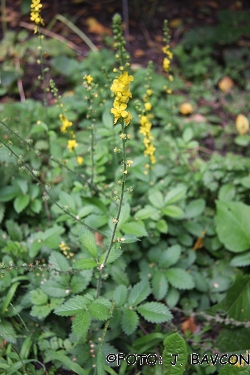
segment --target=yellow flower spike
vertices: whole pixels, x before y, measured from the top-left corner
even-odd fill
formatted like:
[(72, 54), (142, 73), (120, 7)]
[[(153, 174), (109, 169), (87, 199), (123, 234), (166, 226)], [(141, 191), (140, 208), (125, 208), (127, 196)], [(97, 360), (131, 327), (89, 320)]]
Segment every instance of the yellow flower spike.
[(40, 14), (42, 6), (42, 5), (40, 2), (40, 0), (32, 0), (32, 2), (30, 8), (30, 20), (36, 24), (34, 31), (35, 34), (38, 30), (38, 26), (40, 25), (44, 25), (44, 21)]
[(242, 135), (246, 134), (249, 130), (249, 123), (248, 118), (241, 114), (239, 114), (236, 119), (236, 128), (239, 134)]
[(70, 152), (72, 152), (78, 145), (75, 139), (73, 140), (68, 140), (68, 142), (67, 146)]

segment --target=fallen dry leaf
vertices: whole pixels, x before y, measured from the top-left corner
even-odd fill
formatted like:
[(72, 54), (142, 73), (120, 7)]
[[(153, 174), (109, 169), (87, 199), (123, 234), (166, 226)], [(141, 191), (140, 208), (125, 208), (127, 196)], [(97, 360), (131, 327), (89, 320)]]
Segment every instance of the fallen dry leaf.
[(105, 27), (100, 23), (94, 17), (90, 17), (85, 20), (87, 21), (85, 21), (88, 27), (88, 32), (96, 34), (106, 34), (111, 35), (111, 31), (110, 29)]
[(189, 331), (193, 333), (194, 332), (197, 330), (197, 327), (195, 323), (194, 317), (189, 317), (182, 323), (181, 324), (181, 325), (183, 333), (186, 333), (186, 331)]
[(249, 128), (249, 122), (247, 118), (244, 115), (240, 114), (239, 114), (236, 119), (236, 128), (239, 134), (242, 135), (246, 134), (248, 132)]
[(218, 85), (220, 89), (224, 92), (227, 92), (231, 90), (234, 85), (234, 84), (231, 78), (227, 76), (223, 77), (219, 82)]
[(191, 104), (189, 103), (184, 103), (180, 105), (179, 110), (181, 114), (186, 115), (191, 114), (193, 112), (193, 108)]
[(193, 247), (193, 250), (197, 250), (203, 247), (203, 239), (202, 237), (198, 237)]
[(137, 58), (141, 57), (146, 53), (141, 49), (136, 49), (133, 54), (135, 58)]

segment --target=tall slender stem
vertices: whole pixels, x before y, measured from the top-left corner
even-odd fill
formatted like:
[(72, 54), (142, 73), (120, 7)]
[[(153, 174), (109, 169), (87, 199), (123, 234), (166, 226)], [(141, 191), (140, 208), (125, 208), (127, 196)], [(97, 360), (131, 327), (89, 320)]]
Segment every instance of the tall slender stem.
[[(100, 267), (100, 272), (98, 281), (97, 286), (97, 298), (99, 297), (101, 289), (102, 279), (102, 275), (107, 263), (108, 258), (115, 242), (115, 238), (117, 227), (118, 225), (122, 207), (125, 189), (125, 185), (127, 172), (126, 155), (126, 140), (122, 138), (122, 142), (123, 164), (123, 176), (121, 184), (121, 192), (120, 194), (118, 208), (116, 217), (113, 219), (114, 225), (113, 231), (111, 237), (108, 249), (103, 263)], [(125, 128), (124, 121), (122, 121), (122, 133), (126, 132), (125, 131)]]

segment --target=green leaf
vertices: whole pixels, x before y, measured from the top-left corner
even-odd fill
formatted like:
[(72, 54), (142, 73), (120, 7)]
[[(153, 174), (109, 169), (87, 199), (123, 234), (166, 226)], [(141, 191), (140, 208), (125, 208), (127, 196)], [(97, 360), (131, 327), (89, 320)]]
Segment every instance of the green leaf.
[(163, 362), (165, 368), (163, 374), (164, 375), (181, 375), (184, 373), (187, 362), (187, 349), (185, 340), (177, 333), (169, 335), (164, 341)]
[(133, 310), (128, 309), (124, 309), (123, 312), (121, 322), (122, 329), (125, 334), (129, 335), (133, 333), (136, 329), (139, 322), (139, 318), (137, 313)]
[(165, 300), (168, 306), (171, 308), (175, 307), (179, 300), (180, 296), (180, 292), (176, 289), (172, 287), (170, 288), (169, 288), (166, 299)]
[(30, 292), (30, 299), (33, 304), (38, 305), (43, 305), (47, 304), (48, 298), (48, 297), (41, 289), (37, 288), (37, 289)]
[(226, 184), (222, 186), (219, 191), (218, 197), (220, 201), (230, 201), (234, 200), (235, 196), (236, 193), (235, 188), (232, 184)]
[(98, 254), (97, 249), (97, 247), (95, 237), (93, 233), (85, 227), (84, 226), (81, 230), (79, 238), (80, 237), (81, 242), (92, 257), (96, 258)]
[(121, 211), (118, 224), (117, 228), (119, 229), (123, 228), (123, 226), (127, 221), (130, 217), (130, 205), (128, 204), (124, 204), (121, 209)]
[(14, 207), (16, 212), (19, 213), (23, 211), (28, 205), (30, 201), (30, 197), (27, 193), (26, 195), (19, 195), (19, 196), (15, 198), (14, 203)]
[(186, 190), (187, 190), (186, 186), (183, 185), (179, 185), (175, 187), (175, 188), (168, 192), (164, 200), (164, 205), (160, 208), (162, 208), (165, 206), (176, 202), (183, 198), (186, 194)]
[(45, 123), (40, 121), (39, 124), (37, 124), (33, 125), (31, 130), (30, 134), (40, 133), (46, 131), (44, 132), (48, 132), (48, 127)]
[(168, 283), (165, 276), (161, 271), (157, 271), (157, 273), (153, 276), (152, 281), (152, 290), (156, 300), (162, 300), (165, 296), (167, 292), (168, 288)]
[[(50, 350), (46, 352), (46, 362), (53, 362), (58, 361), (62, 363), (65, 366), (78, 375), (88, 375), (89, 372), (86, 372), (80, 365), (75, 362), (74, 362), (67, 356), (61, 352), (57, 352), (50, 349)], [(73, 323), (74, 325), (74, 320)]]
[(143, 280), (134, 285), (130, 292), (129, 296), (128, 301), (129, 306), (136, 306), (147, 298), (151, 291), (150, 288), (148, 281)]
[(205, 208), (205, 200), (203, 199), (198, 199), (191, 201), (186, 207), (186, 217), (189, 218), (193, 218), (198, 216), (202, 214)]
[[(222, 366), (218, 374), (219, 375), (250, 375), (250, 369), (245, 367), (239, 367), (237, 365), (235, 366), (231, 364), (227, 364)], [(242, 363), (244, 363), (242, 359), (238, 356), (239, 361)], [(234, 363), (235, 363), (232, 357), (231, 362)], [(248, 359), (247, 363), (249, 361)], [(243, 366), (243, 364), (241, 365)]]
[[(122, 251), (118, 248), (114, 246), (111, 250), (107, 260), (107, 263), (112, 263), (116, 260), (122, 255)], [(103, 253), (99, 259), (99, 264), (103, 263), (106, 256), (108, 252), (108, 250), (104, 253)], [(121, 242), (123, 243), (126, 241)]]
[(234, 257), (231, 261), (230, 264), (232, 267), (244, 267), (250, 265), (250, 251), (247, 252), (242, 254)]
[(239, 327), (235, 328), (229, 327), (231, 328), (223, 328), (221, 329), (215, 345), (222, 353), (226, 353), (230, 352), (234, 353), (238, 351), (247, 350), (249, 349), (250, 328), (243, 327)]
[(97, 363), (96, 361), (97, 369), (97, 374), (100, 375), (105, 375), (104, 364), (105, 366), (105, 358), (103, 353), (99, 351), (98, 350), (97, 357)]
[(180, 245), (177, 244), (170, 247), (162, 253), (161, 259), (159, 259), (159, 263), (160, 267), (167, 268), (173, 265), (179, 260), (181, 253), (181, 249)]
[(42, 209), (42, 202), (38, 199), (36, 199), (30, 203), (30, 207), (32, 211), (36, 213), (40, 213)]
[(124, 243), (133, 243), (139, 241), (140, 241), (140, 239), (134, 235), (132, 234), (126, 234), (128, 235), (124, 235), (123, 237), (125, 240), (121, 242)]
[(88, 310), (91, 316), (95, 319), (103, 321), (108, 320), (106, 319), (110, 318), (110, 313), (108, 308), (102, 304), (96, 301), (94, 301), (90, 306), (89, 304)]
[(144, 304), (143, 304), (138, 307), (137, 306), (137, 311), (142, 315), (144, 319), (152, 323), (160, 323), (168, 321), (173, 318), (172, 314), (171, 313), (167, 307), (163, 304), (158, 302), (148, 302)]
[(52, 252), (49, 258), (49, 263), (52, 264), (52, 268), (57, 270), (60, 271), (68, 271), (70, 267), (68, 261), (64, 255), (56, 251), (52, 251)]
[(158, 190), (154, 190), (149, 196), (148, 198), (151, 204), (155, 207), (159, 209), (162, 209), (164, 206), (164, 201), (163, 194)]
[(77, 260), (74, 264), (74, 267), (72, 267), (78, 270), (91, 269), (97, 267), (97, 262), (95, 260), (87, 258)]
[(11, 343), (14, 344), (16, 343), (16, 335), (14, 330), (11, 324), (8, 322), (2, 319), (1, 318), (0, 325), (0, 337), (1, 337)]
[(21, 227), (13, 220), (6, 220), (5, 224), (7, 229), (8, 233), (12, 240), (17, 241), (22, 241), (23, 237), (23, 231)]
[(59, 298), (68, 296), (71, 292), (70, 288), (66, 284), (62, 284), (55, 280), (48, 280), (43, 284), (41, 285), (41, 289), (48, 295), (52, 297), (56, 297), (55, 296)]
[(26, 194), (28, 191), (28, 184), (27, 180), (20, 178), (16, 178), (14, 181), (15, 185), (17, 185), (20, 189), (23, 195), (27, 195)]
[(89, 327), (90, 329), (91, 321), (91, 317), (88, 311), (82, 311), (77, 313), (73, 320), (72, 327), (72, 331), (77, 338), (79, 339), (88, 332)]
[(115, 289), (113, 297), (115, 302), (115, 306), (118, 307), (120, 307), (126, 302), (127, 298), (128, 291), (125, 285), (120, 285)]
[(217, 201), (216, 204), (217, 209), (217, 213), (215, 219), (216, 229), (220, 242), (222, 242), (227, 249), (233, 252), (242, 252), (250, 248), (250, 207), (240, 202), (227, 202)]
[[(135, 217), (137, 219), (145, 220), (146, 219), (150, 218), (154, 215), (160, 212), (159, 211), (159, 210), (152, 206), (148, 205), (145, 206), (145, 207), (136, 212)], [(162, 208), (161, 206), (160, 210)]]
[(185, 129), (183, 133), (182, 137), (185, 143), (187, 143), (193, 138), (194, 134), (192, 129), (188, 127), (188, 128)]
[(247, 321), (250, 313), (250, 279), (248, 275), (245, 276), (239, 275), (236, 278), (235, 282), (232, 287), (227, 290), (226, 296), (221, 302), (213, 307), (213, 311), (221, 310), (227, 313), (229, 317), (239, 321)]
[(126, 234), (132, 234), (139, 237), (146, 236), (148, 236), (148, 234), (145, 228), (145, 226), (143, 222), (141, 221), (136, 221), (132, 222), (128, 222), (122, 225), (121, 230)]
[(20, 193), (18, 187), (14, 186), (5, 186), (0, 188), (0, 202), (7, 202), (11, 200), (16, 197)]
[(157, 230), (162, 233), (166, 234), (168, 231), (168, 226), (167, 222), (163, 219), (162, 219), (158, 221), (157, 220), (156, 226)]
[(180, 207), (173, 205), (168, 205), (170, 206), (166, 206), (161, 212), (167, 216), (179, 219), (184, 217), (184, 213), (182, 209)]
[(180, 268), (173, 268), (175, 267), (171, 268), (166, 271), (166, 275), (167, 279), (173, 287), (183, 290), (188, 289), (193, 289), (195, 285), (192, 277), (188, 272)]
[(84, 310), (86, 310), (86, 298), (83, 296), (75, 296), (67, 301), (62, 305), (55, 310), (54, 312), (56, 315), (63, 316), (71, 316), (76, 314)]
[(47, 317), (50, 313), (51, 311), (51, 307), (46, 305), (34, 305), (31, 310), (30, 315), (36, 317), (41, 320), (42, 320)]

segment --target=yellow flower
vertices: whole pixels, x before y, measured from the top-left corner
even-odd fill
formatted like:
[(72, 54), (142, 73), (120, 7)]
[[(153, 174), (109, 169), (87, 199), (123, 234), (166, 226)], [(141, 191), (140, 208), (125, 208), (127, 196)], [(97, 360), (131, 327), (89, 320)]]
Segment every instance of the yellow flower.
[(150, 102), (146, 102), (144, 105), (145, 109), (148, 111), (150, 111), (152, 108), (152, 106)]
[(117, 101), (115, 101), (113, 105), (115, 107), (111, 109), (111, 113), (114, 114), (115, 118), (114, 121), (114, 123), (115, 125), (120, 117), (126, 118), (128, 116), (128, 112), (124, 110), (128, 107), (127, 106), (125, 103), (120, 103)]
[(151, 96), (153, 92), (151, 89), (147, 89), (146, 92), (148, 96)]
[(84, 161), (84, 158), (80, 156), (79, 157), (78, 155), (77, 160), (78, 165), (82, 165)]
[(62, 133), (65, 133), (66, 132), (68, 128), (72, 126), (72, 122), (69, 121), (66, 115), (60, 114), (59, 116), (60, 120), (62, 123), (62, 125), (60, 129)]
[(68, 140), (68, 142), (67, 146), (70, 152), (72, 152), (78, 145), (76, 141), (77, 140)]
[(191, 114), (193, 112), (193, 108), (191, 104), (189, 103), (184, 103), (180, 105), (179, 110), (181, 114), (186, 115)]
[(94, 78), (90, 76), (92, 75), (86, 75), (85, 74), (84, 79), (86, 79), (87, 83), (90, 85), (92, 83), (93, 79)]

